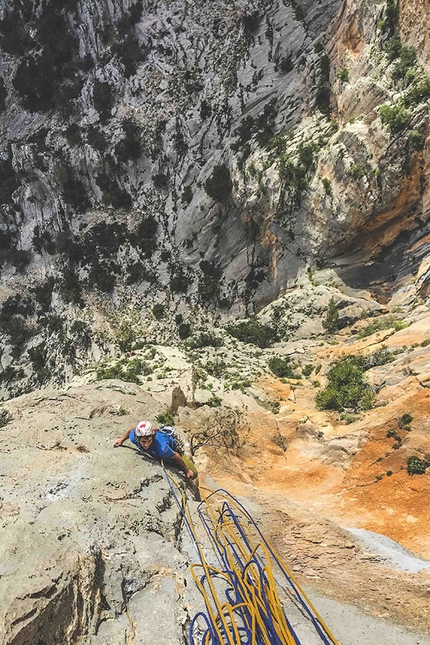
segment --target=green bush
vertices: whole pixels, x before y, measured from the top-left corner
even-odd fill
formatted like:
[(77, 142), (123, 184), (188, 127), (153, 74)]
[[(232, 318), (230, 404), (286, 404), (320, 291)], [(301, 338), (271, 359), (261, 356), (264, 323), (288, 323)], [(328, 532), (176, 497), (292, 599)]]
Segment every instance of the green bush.
[(69, 125), (64, 134), (68, 141), (70, 145), (76, 146), (82, 144), (82, 140), (81, 133), (78, 123), (73, 123)]
[(401, 441), (401, 437), (398, 434), (394, 429), (391, 429), (387, 432), (386, 437), (389, 438), (394, 438), (397, 442)]
[(186, 339), (191, 335), (191, 326), (190, 324), (185, 322), (181, 322), (178, 326), (178, 333), (181, 340), (185, 340)]
[(207, 361), (204, 367), (207, 373), (219, 379), (223, 377), (226, 372), (227, 367), (225, 361), (217, 359), (213, 361)]
[(212, 331), (204, 331), (197, 334), (191, 338), (187, 341), (187, 345), (192, 349), (197, 349), (207, 347), (220, 347), (224, 344), (223, 339)]
[(349, 80), (349, 75), (348, 70), (344, 67), (342, 67), (338, 69), (336, 76), (341, 82), (348, 82)]
[[(83, 77), (79, 57), (79, 41), (66, 16), (58, 11), (52, 11), (50, 6), (45, 4), (37, 19), (32, 21), (32, 36), (20, 58), (13, 82), (14, 86), (21, 98), (23, 106), (30, 111), (47, 111), (56, 107), (68, 108), (70, 101), (78, 96), (83, 86)], [(20, 32), (27, 31), (21, 27)]]
[(398, 5), (396, 0), (387, 0), (387, 3), (385, 9), (384, 19), (379, 22), (377, 26), (383, 34), (393, 37), (397, 29), (398, 25)]
[(8, 331), (9, 326), (13, 326), (13, 317), (17, 315), (24, 316), (24, 317), (32, 315), (35, 310), (34, 303), (28, 298), (22, 298), (21, 295), (17, 294), (14, 296), (9, 296), (4, 302), (1, 308), (0, 315), (0, 328), (4, 331)]
[(242, 19), (245, 32), (251, 34), (257, 30), (260, 24), (261, 20), (260, 15), (258, 11), (253, 11), (255, 12), (245, 14)]
[(95, 126), (89, 126), (87, 133), (87, 140), (88, 144), (92, 146), (95, 150), (104, 151), (107, 146), (107, 142), (105, 136), (102, 131), (98, 130)]
[(400, 38), (398, 36), (394, 36), (385, 43), (384, 48), (388, 58), (390, 61), (394, 61), (395, 59), (399, 58), (402, 46)]
[(34, 313), (34, 303), (28, 298), (24, 299), (19, 295), (14, 296), (9, 296), (3, 304), (0, 314), (0, 331), (8, 336), (10, 343), (14, 348), (12, 353), (14, 357), (18, 357), (24, 346), (31, 338), (34, 334), (34, 330), (28, 325), (26, 319)]
[(124, 321), (121, 325), (117, 333), (116, 339), (121, 352), (129, 352), (135, 347), (137, 338), (136, 331), (133, 325), (130, 321)]
[(12, 196), (15, 191), (20, 185), (19, 177), (13, 168), (11, 158), (0, 162), (0, 204), (11, 204), (13, 201)]
[(86, 263), (93, 264), (95, 259), (101, 259), (112, 260), (112, 258), (118, 251), (121, 246), (126, 240), (126, 226), (117, 222), (113, 222), (101, 221), (90, 228), (83, 238), (82, 243), (82, 258)]
[(239, 390), (243, 393), (246, 394), (246, 389), (250, 387), (251, 387), (252, 383), (249, 379), (244, 379), (246, 380), (237, 380), (232, 382), (230, 386), (232, 391), (233, 390)]
[(237, 129), (233, 133), (234, 136), (237, 137), (237, 141), (231, 145), (231, 149), (236, 152), (245, 146), (249, 140), (250, 140), (256, 129), (255, 126), (255, 121), (253, 117), (247, 115), (242, 121)]
[(239, 323), (226, 325), (227, 332), (232, 336), (243, 342), (255, 345), (261, 348), (269, 347), (277, 338), (276, 333), (272, 326), (262, 323), (256, 318), (252, 318), (247, 321), (243, 321)]
[[(129, 209), (132, 204), (132, 199), (128, 192), (120, 188), (116, 181), (112, 179), (110, 183), (109, 189), (103, 192), (103, 203), (107, 206), (111, 206), (116, 209)], [(98, 179), (96, 181), (98, 184)]]
[(137, 283), (146, 282), (144, 281), (152, 283), (155, 282), (157, 278), (156, 273), (152, 270), (147, 268), (142, 261), (136, 261), (136, 262), (128, 264), (126, 268), (128, 274), (126, 280), (127, 284), (130, 285)]
[(313, 366), (312, 364), (308, 364), (302, 367), (302, 373), (305, 378), (308, 378), (311, 374), (313, 370)]
[(388, 350), (387, 346), (383, 346), (372, 353), (365, 356), (360, 357), (356, 357), (359, 365), (365, 371), (366, 371), (374, 367), (380, 366), (392, 362), (394, 359), (394, 354)]
[(125, 163), (131, 160), (137, 160), (142, 154), (142, 147), (140, 141), (140, 131), (136, 123), (131, 119), (126, 119), (123, 123), (123, 129), (125, 133), (125, 137), (115, 146), (115, 151), (118, 161)]
[(168, 177), (165, 173), (161, 172), (158, 173), (152, 176), (152, 179), (156, 188), (161, 189), (166, 188), (168, 184)]
[(409, 475), (420, 474), (425, 474), (427, 468), (429, 464), (425, 461), (416, 456), (410, 456), (407, 461), (407, 471)]
[(300, 379), (300, 375), (294, 371), (294, 365), (289, 357), (283, 358), (279, 356), (273, 356), (268, 361), (268, 365), (273, 374), (279, 378)]
[(345, 424), (348, 425), (355, 422), (357, 418), (357, 417), (351, 414), (342, 413), (341, 415), (340, 413), (340, 419), (342, 422), (343, 420)]
[(413, 129), (409, 131), (408, 135), (411, 146), (414, 150), (420, 151), (423, 149), (425, 141), (425, 136), (418, 131)]
[(181, 200), (184, 204), (188, 204), (192, 201), (193, 195), (191, 186), (186, 186), (183, 191), (181, 196)]
[(334, 298), (332, 297), (329, 302), (326, 316), (322, 322), (323, 328), (329, 333), (334, 333), (340, 329), (341, 325), (339, 321), (339, 317), (338, 306)]
[(273, 414), (277, 415), (280, 411), (280, 402), (278, 401), (269, 401), (267, 404), (267, 405)]
[(362, 330), (357, 334), (358, 338), (364, 338), (373, 334), (379, 331), (392, 328), (396, 331), (398, 331), (405, 328), (407, 325), (400, 320), (395, 319), (393, 316), (385, 316), (387, 317), (376, 318), (370, 323)]
[(320, 59), (320, 75), (319, 84), (316, 95), (315, 103), (318, 110), (327, 117), (330, 113), (330, 97), (331, 93), (330, 82), (330, 59), (324, 51)]
[(332, 183), (329, 178), (324, 178), (323, 177), (322, 182), (325, 192), (325, 194), (328, 196), (332, 196)]
[(58, 333), (62, 332), (64, 325), (64, 321), (61, 316), (53, 315), (45, 316), (40, 318), (40, 323), (44, 325), (51, 334)]
[(215, 395), (213, 395), (206, 405), (207, 405), (210, 407), (218, 407), (222, 404), (222, 400), (219, 396)]
[(262, 112), (254, 118), (249, 115), (243, 119), (239, 126), (233, 133), (238, 139), (231, 147), (235, 152), (242, 148), (242, 159), (246, 158), (250, 152), (250, 147), (249, 142), (254, 135), (257, 143), (261, 146), (268, 146), (273, 139), (275, 122), (277, 114), (276, 100), (273, 100), (266, 104)]
[(287, 56), (285, 56), (280, 59), (279, 64), (279, 68), (285, 75), (294, 69), (294, 65), (293, 60), (291, 55)]
[(124, 74), (126, 78), (129, 78), (136, 73), (138, 64), (146, 60), (147, 56), (147, 51), (138, 41), (132, 33), (127, 33), (119, 40), (112, 44), (112, 53), (117, 56), (124, 66)]
[(119, 266), (112, 262), (104, 262), (106, 261), (99, 262), (98, 259), (94, 259), (88, 277), (88, 281), (89, 285), (96, 285), (103, 293), (111, 293), (115, 285), (116, 280), (115, 275), (119, 273)]
[(63, 270), (63, 276), (59, 283), (59, 292), (65, 302), (72, 303), (82, 307), (84, 304), (82, 297), (82, 287), (78, 277), (74, 271), (69, 267), (65, 266)]
[(347, 174), (348, 175), (355, 180), (358, 181), (363, 177), (365, 176), (365, 171), (363, 167), (358, 164), (354, 164), (348, 169)]
[(280, 153), (277, 164), (279, 177), (284, 184), (284, 187), (288, 193), (290, 200), (291, 206), (299, 206), (301, 201), (302, 195), (308, 184), (310, 175), (315, 171), (316, 163), (315, 157), (320, 147), (318, 143), (301, 142), (298, 147), (298, 156), (295, 161), (285, 152)]
[(393, 78), (396, 80), (403, 79), (408, 71), (415, 66), (417, 60), (417, 56), (415, 48), (401, 47), (398, 54), (399, 59), (396, 63), (394, 67), (393, 74)]
[(152, 367), (148, 363), (141, 359), (137, 358), (133, 358), (127, 365), (127, 372), (138, 375), (142, 375), (146, 376), (152, 373), (153, 371)]
[(84, 350), (88, 350), (91, 346), (92, 342), (92, 334), (91, 327), (84, 321), (80, 320), (76, 320), (71, 326), (70, 331), (74, 338), (75, 345), (81, 346)]
[(9, 54), (16, 56), (22, 56), (27, 52), (31, 45), (31, 39), (24, 27), (22, 17), (18, 7), (12, 7), (9, 9), (4, 11), (2, 19), (0, 22), (0, 42), (2, 50)]
[(90, 203), (85, 185), (83, 183), (80, 179), (74, 178), (69, 172), (69, 176), (60, 189), (65, 202), (69, 204), (77, 211), (83, 213), (90, 207)]
[(48, 229), (42, 230), (40, 228), (37, 224), (33, 230), (32, 245), (37, 253), (42, 254), (43, 250), (50, 255), (55, 255), (55, 245), (51, 233)]
[(410, 117), (409, 111), (405, 108), (403, 104), (399, 102), (399, 104), (392, 106), (385, 104), (380, 107), (379, 110), (381, 121), (384, 125), (387, 125), (393, 134), (403, 131), (408, 125)]
[(8, 258), (11, 264), (16, 268), (19, 273), (22, 273), (26, 267), (27, 267), (31, 260), (32, 254), (30, 250), (18, 249), (11, 249), (10, 253), (8, 254)]
[(38, 345), (33, 347), (28, 350), (28, 354), (37, 380), (39, 384), (43, 384), (47, 382), (51, 376), (51, 371), (47, 363), (47, 352), (45, 348), (45, 343), (43, 342)]
[(224, 164), (215, 167), (211, 176), (205, 181), (204, 187), (207, 194), (216, 201), (223, 202), (229, 198), (231, 194), (233, 186), (231, 179), (229, 168)]
[(102, 368), (97, 371), (97, 378), (100, 380), (118, 379), (127, 382), (133, 382), (139, 385), (140, 381), (137, 374), (124, 368), (122, 362), (120, 362), (108, 368)]
[(13, 416), (7, 408), (1, 407), (0, 410), (0, 428), (4, 427), (13, 420)]
[(166, 410), (166, 411), (157, 415), (156, 418), (157, 422), (161, 425), (166, 425), (173, 426), (175, 422), (172, 413), (168, 410)]
[(398, 427), (400, 428), (404, 428), (405, 426), (409, 426), (413, 420), (413, 417), (408, 413), (404, 413), (398, 421)]
[(352, 408), (354, 411), (370, 409), (373, 405), (374, 396), (363, 375), (363, 369), (359, 364), (356, 357), (348, 357), (340, 360), (332, 365), (327, 373), (328, 383), (327, 387), (316, 395), (316, 407), (321, 410), (328, 409), (342, 411), (346, 408)]
[(103, 121), (107, 120), (109, 117), (114, 104), (114, 94), (112, 86), (107, 82), (95, 81), (93, 89), (93, 98), (94, 106)]
[(7, 368), (3, 369), (0, 373), (0, 383), (13, 383), (13, 382), (23, 378), (25, 375), (23, 368), (14, 368), (11, 364)]
[(154, 316), (157, 320), (161, 320), (164, 318), (165, 314), (165, 306), (160, 303), (158, 303), (153, 306), (152, 311), (152, 312)]
[(420, 103), (427, 100), (430, 96), (430, 78), (426, 76), (423, 78), (417, 79), (408, 90), (404, 97), (405, 107), (415, 107)]
[(218, 302), (219, 296), (220, 281), (218, 277), (211, 276), (211, 275), (204, 274), (198, 277), (198, 282), (197, 291), (200, 298), (203, 303), (209, 304), (214, 302)]
[(190, 278), (186, 271), (181, 265), (171, 266), (170, 286), (172, 293), (186, 293), (190, 285)]
[(158, 224), (154, 216), (150, 215), (142, 218), (139, 224), (131, 236), (130, 241), (142, 251), (145, 257), (150, 257), (157, 247), (157, 236)]

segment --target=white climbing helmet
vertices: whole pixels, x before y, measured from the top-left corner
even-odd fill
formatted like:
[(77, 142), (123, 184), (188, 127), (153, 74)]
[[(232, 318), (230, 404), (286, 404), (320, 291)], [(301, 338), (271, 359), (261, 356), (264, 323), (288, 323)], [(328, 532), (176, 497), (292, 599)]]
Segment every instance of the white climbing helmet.
[(137, 437), (145, 437), (155, 435), (155, 430), (152, 425), (151, 422), (147, 421), (142, 421), (137, 424), (136, 428), (135, 433)]

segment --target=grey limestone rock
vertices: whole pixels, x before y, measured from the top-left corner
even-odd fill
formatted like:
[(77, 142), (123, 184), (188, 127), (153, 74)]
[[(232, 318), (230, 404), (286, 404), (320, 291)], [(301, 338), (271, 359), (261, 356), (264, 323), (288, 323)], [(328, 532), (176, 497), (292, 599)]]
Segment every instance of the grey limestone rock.
[[(113, 442), (132, 422), (128, 418), (111, 416), (107, 403), (127, 406), (135, 417), (156, 415), (158, 405), (149, 395), (139, 404), (133, 395), (85, 386), (65, 392), (48, 391), (45, 396), (25, 395), (11, 405), (17, 418), (0, 436), (1, 450), (9, 459), (0, 463), (2, 484), (0, 568), (0, 629), (5, 645), (69, 643), (123, 643), (133, 636), (139, 644), (149, 642), (163, 622), (164, 642), (182, 644), (182, 629), (190, 620), (189, 612), (199, 605), (198, 592), (192, 590), (188, 554), (181, 549), (182, 519), (160, 465), (146, 460), (129, 445), (120, 449), (113, 449)], [(84, 417), (82, 411), (104, 408), (104, 412)], [(177, 481), (182, 481), (180, 475), (173, 473)], [(186, 584), (191, 587), (185, 599)]]

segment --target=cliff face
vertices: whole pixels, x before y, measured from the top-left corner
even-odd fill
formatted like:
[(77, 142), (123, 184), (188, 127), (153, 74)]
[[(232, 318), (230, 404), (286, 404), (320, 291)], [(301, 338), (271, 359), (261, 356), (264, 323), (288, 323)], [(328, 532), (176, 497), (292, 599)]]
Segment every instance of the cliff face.
[[(73, 0), (62, 6), (51, 0), (36, 6), (24, 0), (1, 4), (0, 107), (2, 192), (1, 254), (3, 299), (25, 291), (30, 280), (37, 284), (24, 304), (10, 300), (0, 325), (8, 349), (2, 360), (5, 384), (15, 381), (29, 362), (53, 360), (50, 370), (64, 376), (58, 365), (68, 363), (65, 373), (72, 372), (75, 359), (91, 350), (95, 360), (118, 336), (118, 312), (134, 309), (147, 323), (135, 333), (146, 334), (154, 320), (147, 308), (158, 302), (169, 319), (194, 320), (196, 306), (238, 316), (258, 310), (295, 282), (300, 268), (335, 266), (346, 282), (386, 294), (409, 281), (426, 255), (428, 204), (427, 102), (429, 91), (426, 37), (416, 26), (415, 11), (426, 21), (424, 5), (363, 2), (292, 2), (257, 0), (251, 3), (219, 1), (192, 6), (186, 2), (88, 2)], [(24, 352), (31, 346), (39, 348), (32, 360)], [(27, 329), (22, 317), (33, 320)], [(179, 333), (174, 324), (169, 336)]]
[[(2, 642), (14, 645), (29, 643), (85, 643), (89, 645), (118, 644), (132, 641), (149, 642), (159, 630), (158, 643), (183, 643), (198, 596), (188, 569), (190, 554), (187, 533), (181, 534), (182, 516), (160, 466), (140, 458), (133, 449), (113, 450), (113, 442), (131, 422), (131, 410), (143, 416), (153, 414), (159, 406), (150, 395), (137, 390), (135, 386), (111, 382), (107, 389), (78, 388), (70, 392), (48, 390), (44, 396), (32, 394), (17, 400), (9, 409), (15, 420), (0, 439), (3, 460), (1, 465), (2, 495), (0, 502), (2, 566), (0, 592), (1, 603), (0, 618)], [(30, 437), (27, 429), (32, 423), (33, 430)]]
[[(32, 265), (41, 269), (40, 257), (63, 250), (62, 263), (70, 261), (81, 279), (94, 258), (68, 256), (66, 248), (58, 249), (58, 235), (77, 236), (77, 246), (84, 242), (77, 234), (83, 225), (117, 218), (130, 229), (144, 218), (144, 226), (136, 230), (137, 240), (125, 235), (114, 248), (123, 272), (125, 261), (151, 257), (151, 266), (163, 265), (165, 272), (192, 270), (191, 279), (204, 278), (199, 262), (217, 263), (223, 272), (238, 255), (244, 259), (234, 269), (236, 279), (243, 281), (258, 263), (266, 272), (268, 254), (252, 227), (242, 222), (243, 202), (235, 196), (236, 173), (243, 165), (255, 138), (265, 145), (278, 131), (290, 131), (308, 110), (312, 112), (322, 68), (324, 33), (339, 4), (327, 1), (317, 10), (288, 3), (258, 1), (250, 4), (219, 2), (192, 7), (185, 2), (129, 4), (72, 2), (61, 9), (47, 2), (33, 16), (30, 6), (3, 6), (3, 38), (6, 51), (2, 63), (8, 92), (3, 120), (3, 154), (10, 177), (9, 235), (18, 235), (23, 251), (39, 251)], [(222, 169), (214, 176), (208, 195), (203, 186), (216, 167)], [(10, 44), (6, 32), (12, 26), (17, 35), (17, 45)], [(131, 277), (131, 282), (151, 282), (145, 274)], [(72, 63), (64, 61), (64, 47), (71, 51)], [(239, 294), (230, 287), (227, 294), (234, 300)], [(45, 31), (58, 30), (52, 42)]]

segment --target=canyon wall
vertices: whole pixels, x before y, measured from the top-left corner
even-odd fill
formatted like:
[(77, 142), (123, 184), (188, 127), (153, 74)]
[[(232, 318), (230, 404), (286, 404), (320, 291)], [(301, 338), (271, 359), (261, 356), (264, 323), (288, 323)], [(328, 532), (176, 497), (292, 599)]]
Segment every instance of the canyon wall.
[[(1, 327), (7, 349), (2, 359), (5, 386), (27, 375), (28, 349), (35, 346), (60, 380), (72, 371), (76, 357), (91, 352), (94, 360), (117, 342), (118, 314), (134, 312), (146, 323), (137, 333), (146, 336), (154, 321), (151, 311), (155, 303), (168, 321), (193, 322), (201, 311), (220, 312), (223, 317), (251, 315), (296, 283), (298, 271), (332, 266), (351, 286), (370, 287), (384, 299), (413, 278), (426, 256), (428, 205), (427, 103), (430, 85), (427, 75), (425, 30), (417, 30), (412, 15), (427, 13), (423, 4), (368, 2), (308, 2), (255, 0), (251, 3), (221, 1), (191, 5), (187, 2), (88, 2), (73, 0), (61, 6), (52, 1), (35, 5), (24, 0), (17, 4), (2, 2), (0, 18), (1, 51), (1, 222), (2, 298), (8, 301)], [(33, 285), (25, 304), (12, 298), (25, 293)], [(175, 339), (179, 330), (172, 324), (168, 334)], [(21, 318), (32, 318), (28, 328)]]

